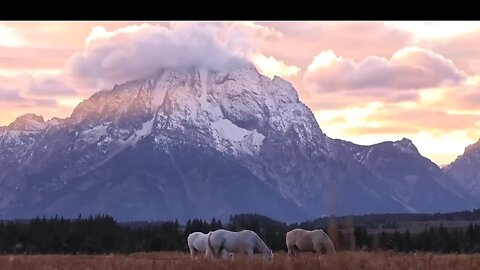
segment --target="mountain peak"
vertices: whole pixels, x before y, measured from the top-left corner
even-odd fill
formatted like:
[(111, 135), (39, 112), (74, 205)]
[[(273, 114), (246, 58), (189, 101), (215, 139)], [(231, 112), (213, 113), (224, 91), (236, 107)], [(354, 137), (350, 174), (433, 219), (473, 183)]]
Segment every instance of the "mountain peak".
[(58, 117), (54, 117), (52, 118), (47, 121), (46, 120), (46, 124), (51, 126), (56, 125), (66, 120)]
[(480, 171), (478, 166), (480, 159), (480, 140), (466, 147), (463, 154), (457, 157), (454, 161), (444, 168), (444, 170), (447, 174), (453, 178), (453, 183), (457, 185), (457, 186), (461, 192), (466, 192), (478, 198), (480, 194)]
[(16, 118), (16, 120), (9, 125), (8, 128), (12, 130), (26, 130), (31, 131), (40, 130), (44, 129), (46, 125), (43, 117), (39, 115), (29, 113), (23, 115)]
[(474, 143), (467, 146), (464, 151), (464, 154), (468, 154), (475, 153), (479, 151), (480, 151), (480, 138), (478, 141)]
[(101, 212), (113, 215), (119, 220), (189, 218), (196, 216), (204, 218), (223, 217), (229, 214), (253, 211), (284, 219), (311, 218), (325, 214), (400, 211), (426, 211), (464, 208), (466, 201), (456, 197), (438, 183), (442, 172), (430, 162), (421, 158), (411, 140), (405, 138), (369, 146), (359, 146), (352, 143), (332, 141), (321, 130), (311, 110), (299, 100), (297, 92), (291, 83), (277, 76), (272, 79), (259, 73), (253, 65), (217, 70), (195, 67), (161, 68), (152, 76), (116, 85), (113, 89), (98, 92), (79, 104), (67, 119), (51, 119), (46, 124), (41, 116), (30, 114), (20, 117), (2, 132), (0, 142), (0, 182), (4, 188), (0, 188), (0, 218), (24, 218), (29, 216), (58, 214), (65, 216), (80, 212), (87, 214)]
[(405, 153), (412, 154), (418, 154), (418, 150), (411, 140), (407, 138), (402, 138), (401, 140), (393, 142), (393, 146), (397, 148), (401, 151)]

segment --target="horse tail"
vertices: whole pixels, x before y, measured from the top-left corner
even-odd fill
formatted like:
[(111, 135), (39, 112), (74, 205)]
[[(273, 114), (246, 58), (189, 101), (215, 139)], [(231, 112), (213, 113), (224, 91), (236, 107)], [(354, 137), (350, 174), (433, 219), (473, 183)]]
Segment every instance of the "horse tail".
[(207, 243), (207, 254), (209, 253), (213, 253), (211, 254), (215, 255), (215, 252), (212, 244), (211, 243), (210, 237), (211, 237), (212, 232), (211, 230), (208, 234)]

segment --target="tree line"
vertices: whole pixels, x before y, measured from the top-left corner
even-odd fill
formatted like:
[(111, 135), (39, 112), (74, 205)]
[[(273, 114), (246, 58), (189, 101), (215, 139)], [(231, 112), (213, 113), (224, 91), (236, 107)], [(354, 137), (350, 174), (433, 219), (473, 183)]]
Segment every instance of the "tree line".
[(480, 225), (472, 224), (466, 228), (450, 230), (443, 226), (426, 228), (418, 233), (412, 233), (408, 230), (402, 232), (396, 231), (392, 232), (368, 233), (367, 226), (354, 224), (348, 229), (330, 225), (318, 226), (313, 222), (306, 222), (298, 224), (288, 224), (255, 214), (232, 215), (225, 225), (218, 219), (206, 220), (196, 219), (188, 220), (184, 226), (177, 221), (147, 223), (118, 223), (113, 217), (106, 215), (98, 215), (85, 218), (67, 219), (62, 217), (44, 218), (37, 217), (27, 221), (0, 221), (0, 253), (54, 254), (79, 254), (130, 253), (144, 251), (188, 251), (186, 239), (191, 232), (200, 231), (205, 233), (221, 228), (237, 231), (247, 229), (255, 231), (267, 244), (274, 251), (286, 251), (285, 236), (288, 231), (294, 228), (314, 229), (321, 228), (329, 235), (338, 250), (391, 250), (403, 252), (413, 252), (418, 251), (448, 253), (467, 253), (480, 252)]
[[(431, 221), (436, 221), (440, 220), (453, 221), (459, 220), (464, 221), (471, 221), (480, 220), (480, 209), (476, 209), (472, 210), (468, 210), (455, 212), (439, 213), (428, 214), (424, 213), (409, 213), (387, 214), (349, 215), (335, 218), (335, 222), (340, 228), (345, 227), (350, 227), (353, 220), (355, 225), (364, 226), (370, 228), (375, 228), (379, 225), (383, 225), (386, 229), (390, 224), (390, 227), (395, 227), (395, 223), (403, 222), (422, 221), (426, 222)], [(301, 223), (302, 226), (311, 227), (326, 227), (331, 222), (332, 218), (331, 216), (327, 216), (310, 221), (306, 221)]]

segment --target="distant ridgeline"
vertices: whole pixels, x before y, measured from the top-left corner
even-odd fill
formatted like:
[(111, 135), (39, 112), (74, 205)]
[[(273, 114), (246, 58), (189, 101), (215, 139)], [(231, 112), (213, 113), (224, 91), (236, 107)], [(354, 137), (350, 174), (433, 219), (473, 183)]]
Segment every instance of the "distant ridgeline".
[(455, 252), (465, 253), (480, 252), (480, 210), (435, 214), (381, 214), (357, 216), (329, 217), (289, 225), (258, 214), (243, 214), (232, 216), (224, 225), (221, 220), (213, 219), (209, 221), (198, 219), (189, 220), (184, 226), (177, 221), (118, 223), (113, 217), (104, 215), (91, 216), (86, 218), (68, 219), (62, 217), (44, 218), (35, 218), (31, 220), (0, 221), (0, 252), (5, 253), (49, 254), (56, 253), (75, 254), (80, 253), (95, 254), (112, 253), (129, 253), (143, 251), (187, 251), (186, 239), (191, 232), (198, 231), (207, 232), (221, 228), (225, 228), (236, 231), (246, 229), (255, 231), (275, 251), (285, 250), (285, 233), (294, 228), (315, 229), (320, 228), (328, 233), (338, 250), (390, 250), (407, 252), (414, 251), (440, 252), (444, 253)]

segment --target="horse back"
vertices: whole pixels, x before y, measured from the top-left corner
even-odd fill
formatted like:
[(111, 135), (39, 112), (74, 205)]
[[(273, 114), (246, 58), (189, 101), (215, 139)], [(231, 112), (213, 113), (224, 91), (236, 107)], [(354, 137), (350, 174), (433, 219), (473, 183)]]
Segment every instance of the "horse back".
[(295, 247), (303, 251), (314, 250), (314, 238), (313, 231), (304, 230), (304, 229), (297, 228), (292, 230), (287, 233), (286, 238), (287, 247)]

